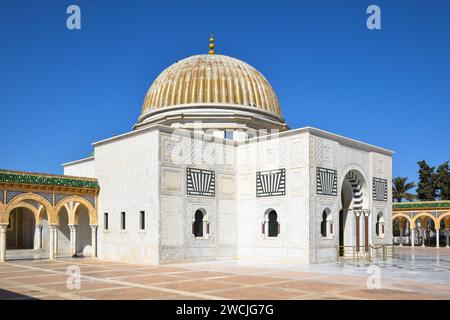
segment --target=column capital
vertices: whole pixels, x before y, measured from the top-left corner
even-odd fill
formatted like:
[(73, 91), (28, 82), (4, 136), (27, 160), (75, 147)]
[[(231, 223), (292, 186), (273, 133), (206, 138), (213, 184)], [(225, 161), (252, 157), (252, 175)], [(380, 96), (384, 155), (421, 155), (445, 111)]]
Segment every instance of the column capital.
[(92, 224), (90, 225), (91, 229), (93, 229), (94, 230), (98, 228), (98, 225), (94, 224)]

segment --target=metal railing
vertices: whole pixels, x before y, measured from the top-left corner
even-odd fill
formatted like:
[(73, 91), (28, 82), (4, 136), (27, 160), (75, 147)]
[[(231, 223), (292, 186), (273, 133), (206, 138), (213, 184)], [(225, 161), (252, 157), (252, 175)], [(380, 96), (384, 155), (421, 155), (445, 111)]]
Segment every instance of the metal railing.
[(372, 244), (367, 247), (363, 246), (338, 246), (336, 251), (337, 257), (337, 261), (340, 262), (350, 261), (355, 262), (366, 262), (364, 263), (372, 262), (376, 260), (383, 260), (385, 261), (393, 257), (394, 253), (394, 246), (391, 244)]

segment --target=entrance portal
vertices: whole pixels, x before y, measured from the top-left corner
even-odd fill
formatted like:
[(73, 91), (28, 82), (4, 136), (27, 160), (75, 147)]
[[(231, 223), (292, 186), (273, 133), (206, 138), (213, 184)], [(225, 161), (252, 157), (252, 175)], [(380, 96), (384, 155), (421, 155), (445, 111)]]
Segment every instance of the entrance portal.
[(340, 256), (344, 256), (348, 252), (354, 252), (367, 251), (368, 249), (370, 234), (368, 210), (362, 210), (368, 207), (368, 198), (367, 184), (361, 173), (356, 170), (352, 170), (347, 173), (343, 182), (341, 192), (341, 209), (339, 213), (339, 252)]
[(7, 249), (33, 249), (35, 240), (35, 218), (33, 212), (29, 209), (20, 207), (15, 209), (11, 211), (9, 218), (9, 224), (6, 231), (7, 233), (6, 237), (7, 241), (6, 246)]

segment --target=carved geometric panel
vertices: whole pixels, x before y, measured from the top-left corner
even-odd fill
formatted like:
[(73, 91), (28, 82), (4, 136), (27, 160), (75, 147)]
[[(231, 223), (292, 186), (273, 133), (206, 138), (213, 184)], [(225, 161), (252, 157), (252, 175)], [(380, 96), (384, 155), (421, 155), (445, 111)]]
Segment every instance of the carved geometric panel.
[(55, 200), (56, 204), (58, 203), (65, 198), (69, 197), (69, 195), (63, 194), (55, 194)]
[(93, 196), (83, 195), (82, 197), (88, 201), (94, 208), (95, 206), (95, 197)]
[(281, 196), (286, 194), (286, 169), (277, 169), (279, 170), (259, 171), (256, 174), (256, 196), (259, 197), (277, 196)]
[(15, 197), (19, 195), (24, 193), (25, 192), (17, 191), (7, 191), (6, 194), (6, 203), (8, 203)]
[(316, 190), (318, 195), (324, 195), (337, 196), (337, 171), (335, 170), (325, 168), (317, 167), (316, 182)]
[(191, 168), (186, 168), (187, 180), (187, 194), (189, 195), (206, 196), (215, 197), (215, 172), (210, 170), (206, 170)]
[(387, 202), (388, 197), (387, 180), (378, 178), (373, 178), (373, 191), (372, 189), (373, 196), (373, 200), (379, 201), (383, 201)]
[(44, 193), (38, 192), (40, 193), (35, 193), (43, 197), (49, 201), (52, 205), (54, 205), (53, 202), (53, 194), (51, 193)]

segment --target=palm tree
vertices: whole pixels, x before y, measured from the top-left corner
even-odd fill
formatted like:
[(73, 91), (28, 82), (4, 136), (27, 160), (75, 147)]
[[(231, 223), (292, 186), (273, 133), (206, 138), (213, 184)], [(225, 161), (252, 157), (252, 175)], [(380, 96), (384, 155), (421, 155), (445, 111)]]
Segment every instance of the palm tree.
[(409, 177), (395, 177), (392, 181), (393, 186), (392, 194), (393, 198), (396, 202), (400, 202), (404, 199), (411, 201), (415, 199), (416, 197), (415, 195), (408, 192), (408, 190), (409, 190), (415, 187), (415, 183), (413, 182), (407, 182), (408, 178)]

